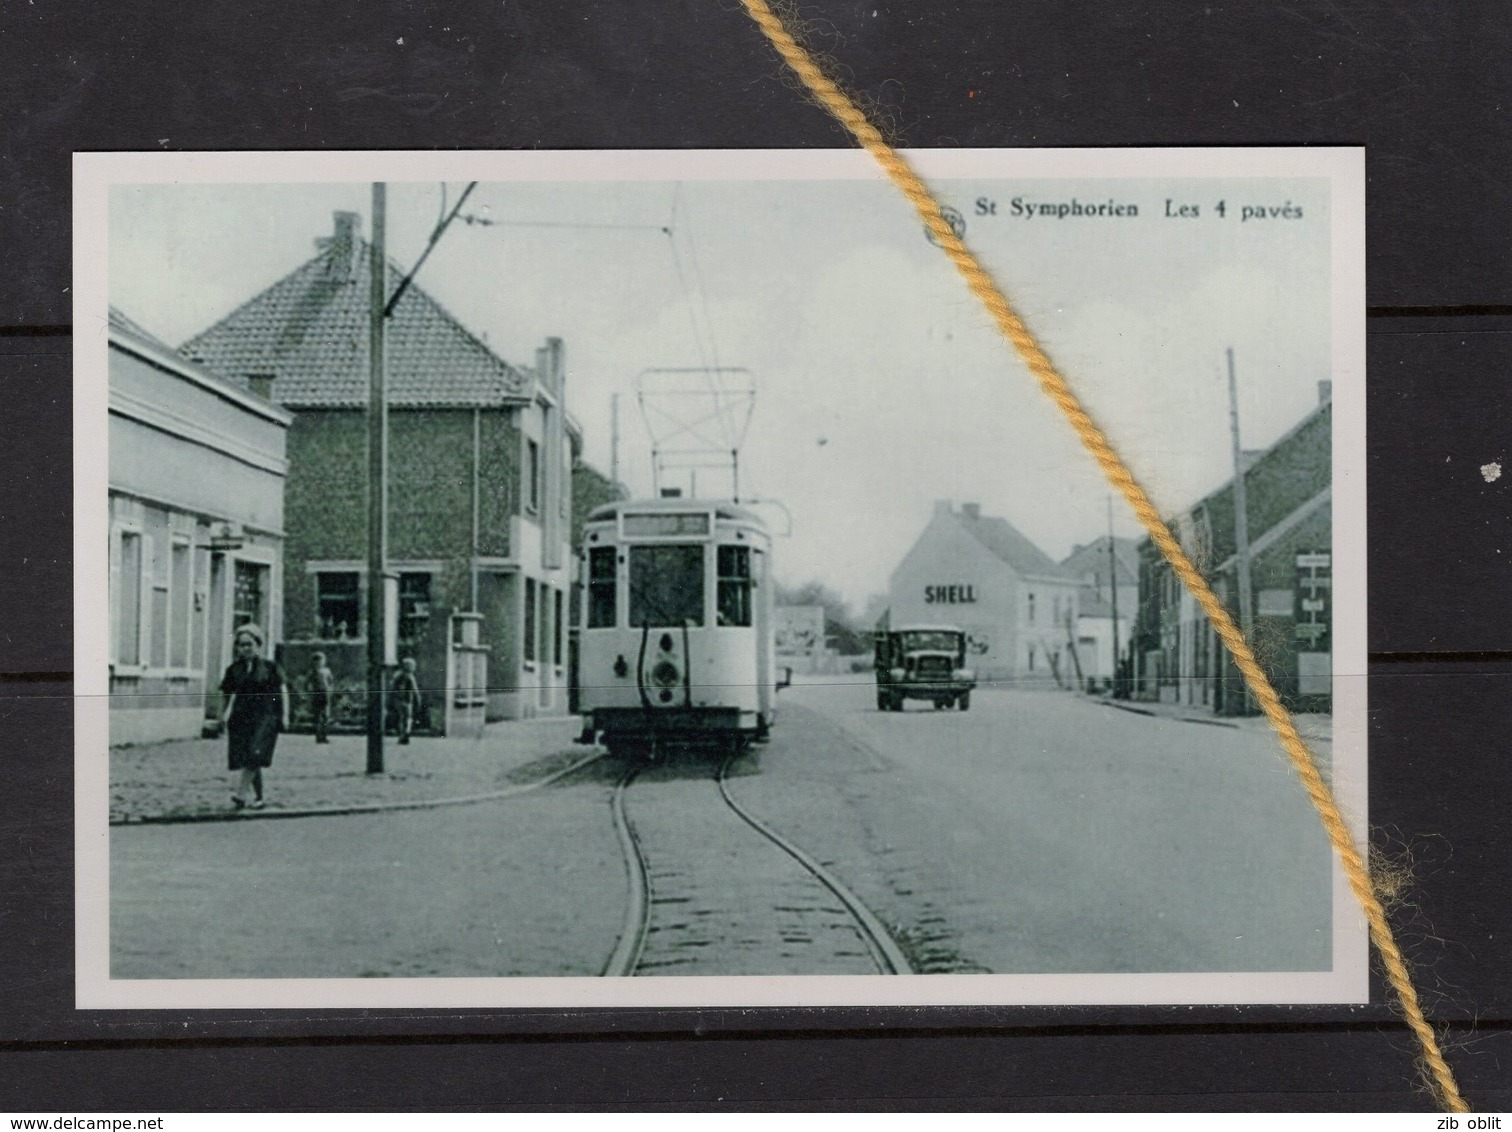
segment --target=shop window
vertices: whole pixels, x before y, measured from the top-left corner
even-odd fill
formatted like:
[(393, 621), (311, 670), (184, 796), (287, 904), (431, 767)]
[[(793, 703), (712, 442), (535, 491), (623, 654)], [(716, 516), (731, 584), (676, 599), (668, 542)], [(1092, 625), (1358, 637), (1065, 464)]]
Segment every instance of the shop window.
[(613, 627), (617, 621), (616, 596), (616, 567), (615, 550), (611, 547), (602, 547), (589, 550), (588, 614), (587, 628)]
[(1027, 597), (1027, 621), (1032, 625), (1035, 621), (1035, 594), (1031, 591)]
[(563, 665), (564, 647), (563, 604), (563, 591), (555, 590), (553, 595), (554, 603), (554, 612), (553, 663), (558, 666)]
[(397, 637), (399, 644), (413, 647), (424, 638), (429, 624), (431, 612), (431, 575), (427, 573), (402, 573), (398, 580), (398, 616)]
[(747, 627), (752, 624), (750, 552), (748, 546), (719, 546), (717, 551), (718, 573), (718, 586), (717, 599), (718, 625)]
[(360, 617), (359, 574), (355, 572), (321, 572), (316, 575), (318, 635), (323, 640), (339, 640), (357, 637)]
[(149, 538), (144, 545), (152, 581), (149, 606), (150, 628), (149, 666), (160, 669), (168, 666), (170, 605), (168, 564), (162, 560), (163, 542), (158, 538)]
[(1036, 654), (1036, 650), (1034, 645), (1029, 645), (1027, 658), (1028, 660), (1028, 669), (1031, 673), (1035, 670)]
[(176, 669), (185, 669), (189, 664), (191, 609), (191, 545), (186, 541), (175, 540), (172, 546), (169, 578), (171, 611), (169, 665)]
[(539, 586), (540, 620), (540, 656), (544, 663), (550, 660), (554, 633), (554, 623), (552, 619), (553, 609), (551, 598), (552, 588), (543, 583)]
[(523, 641), (524, 657), (525, 662), (535, 662), (537, 654), (537, 612), (536, 607), (537, 597), (535, 580), (526, 578), (525, 586), (524, 643)]
[(265, 610), (266, 581), (269, 571), (268, 567), (251, 562), (237, 561), (235, 565), (235, 574), (233, 596), (233, 631), (244, 624), (253, 624), (266, 633)]
[(141, 533), (124, 531), (120, 535), (120, 561), (117, 589), (117, 635), (116, 662), (126, 665), (137, 665), (141, 663), (141, 610), (143, 539)]

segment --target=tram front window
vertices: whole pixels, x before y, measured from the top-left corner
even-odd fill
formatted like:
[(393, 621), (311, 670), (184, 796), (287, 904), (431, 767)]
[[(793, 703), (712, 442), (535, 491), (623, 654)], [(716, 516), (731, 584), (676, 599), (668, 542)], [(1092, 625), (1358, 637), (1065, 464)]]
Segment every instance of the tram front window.
[(717, 601), (717, 623), (721, 626), (748, 627), (752, 624), (750, 551), (748, 547), (731, 545), (717, 547), (718, 578)]
[(631, 546), (629, 550), (630, 568), (629, 624), (633, 627), (648, 625), (655, 627), (703, 625), (705, 578), (704, 548), (702, 544)]
[(588, 628), (614, 627), (616, 621), (616, 576), (615, 549), (611, 547), (600, 547), (589, 550), (589, 573)]

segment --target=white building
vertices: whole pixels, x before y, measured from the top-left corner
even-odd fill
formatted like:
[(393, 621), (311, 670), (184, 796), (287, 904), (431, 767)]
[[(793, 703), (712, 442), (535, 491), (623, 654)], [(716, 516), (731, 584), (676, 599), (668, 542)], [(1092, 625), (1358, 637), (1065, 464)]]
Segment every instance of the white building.
[(1080, 582), (1078, 601), (1078, 655), (1084, 680), (1100, 684), (1110, 681), (1114, 674), (1114, 657), (1126, 658), (1138, 607), (1138, 578), (1139, 558), (1136, 540), (1104, 536), (1085, 546), (1077, 546), (1061, 564), (1062, 571)]
[(982, 516), (978, 504), (966, 503), (956, 512), (949, 501), (939, 501), (927, 527), (891, 576), (889, 622), (894, 629), (913, 624), (954, 624), (968, 633), (968, 661), (981, 681), (1004, 681), (1065, 687), (1079, 686), (1076, 647), (1079, 583), (1004, 518)]
[(233, 629), (248, 622), (262, 629), (270, 651), (280, 636), (287, 437), (291, 417), (285, 410), (184, 358), (113, 308), (109, 316), (109, 514), (111, 743), (120, 744), (199, 736), (205, 719), (216, 711), (220, 678), (231, 658)]

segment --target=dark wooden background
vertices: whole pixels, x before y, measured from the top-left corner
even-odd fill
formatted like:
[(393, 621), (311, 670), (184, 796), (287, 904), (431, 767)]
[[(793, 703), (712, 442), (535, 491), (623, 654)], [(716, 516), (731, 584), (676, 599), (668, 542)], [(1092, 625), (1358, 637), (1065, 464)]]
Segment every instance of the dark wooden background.
[[(148, 0), (132, 5), (13, 0), (0, 20), (0, 670), (0, 1108), (90, 1111), (461, 1108), (1424, 1109), (1431, 1103), (1415, 1078), (1412, 1041), (1377, 985), (1373, 1006), (1354, 1008), (775, 1010), (566, 1012), (77, 1012), (72, 1009), (70, 155), (73, 150), (840, 147), (847, 139), (794, 86), (734, 0), (578, 4), (511, 0)], [(1494, 0), (1439, 4), (1345, 0), (1141, 2), (818, 0), (800, 5), (819, 46), (913, 147), (1364, 144), (1368, 153), (1371, 816), (1383, 846), (1411, 849), (1419, 880), (1399, 929), (1467, 1096), (1484, 1110), (1512, 1105), (1512, 835), (1507, 708), (1512, 702), (1512, 474), (1486, 485), (1478, 465), (1512, 458), (1507, 389), (1512, 367), (1511, 7)]]

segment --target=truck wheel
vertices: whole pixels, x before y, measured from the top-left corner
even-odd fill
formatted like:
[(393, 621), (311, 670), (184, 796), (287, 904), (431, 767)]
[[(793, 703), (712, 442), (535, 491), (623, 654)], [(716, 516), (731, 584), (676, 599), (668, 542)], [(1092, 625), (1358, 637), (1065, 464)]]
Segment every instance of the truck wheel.
[(935, 710), (943, 710), (950, 705), (950, 701), (947, 699), (938, 699), (934, 701), (934, 706)]
[(960, 694), (957, 701), (957, 706), (960, 711), (964, 711), (969, 710), (970, 702), (970, 692)]
[(876, 698), (877, 706), (877, 710), (883, 712), (891, 710), (890, 698), (883, 690), (878, 690)]

